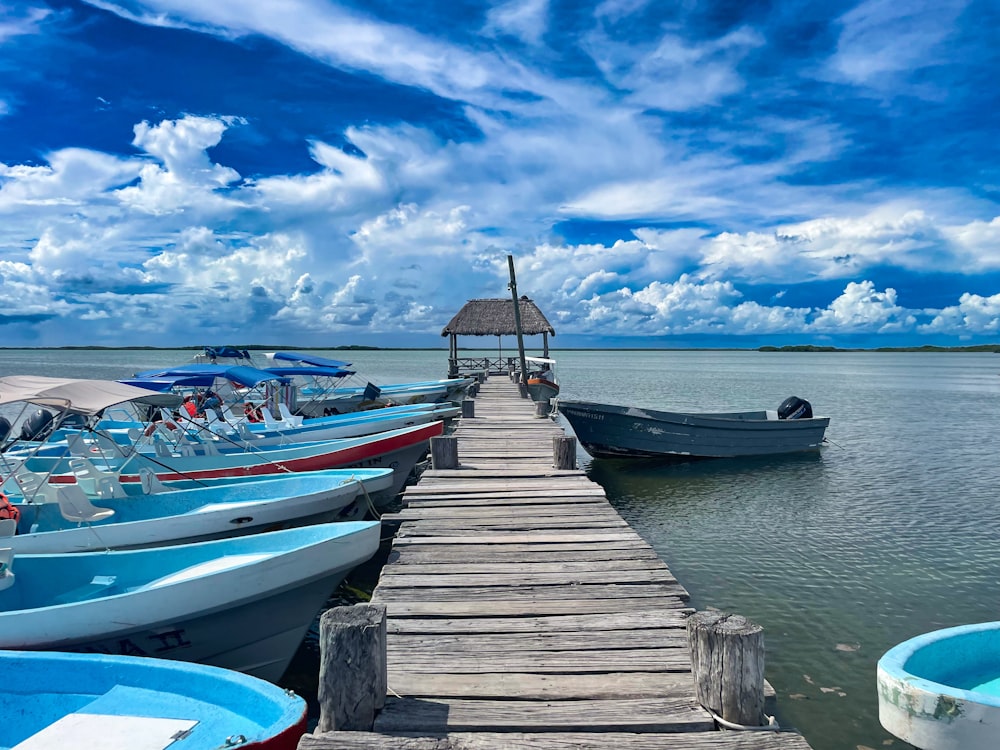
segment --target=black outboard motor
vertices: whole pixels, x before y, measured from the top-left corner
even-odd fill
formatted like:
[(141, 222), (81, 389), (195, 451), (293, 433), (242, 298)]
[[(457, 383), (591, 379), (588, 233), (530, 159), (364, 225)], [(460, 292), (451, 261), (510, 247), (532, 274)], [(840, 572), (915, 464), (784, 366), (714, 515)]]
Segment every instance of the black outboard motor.
[(28, 441), (40, 441), (45, 439), (52, 430), (53, 426), (53, 414), (47, 410), (39, 409), (23, 421), (21, 428), (21, 439)]
[(791, 396), (784, 400), (779, 407), (777, 411), (779, 419), (792, 419), (813, 418), (813, 413), (811, 405), (808, 401), (795, 396)]
[(5, 441), (10, 434), (12, 429), (12, 425), (10, 421), (5, 417), (0, 416), (0, 442)]

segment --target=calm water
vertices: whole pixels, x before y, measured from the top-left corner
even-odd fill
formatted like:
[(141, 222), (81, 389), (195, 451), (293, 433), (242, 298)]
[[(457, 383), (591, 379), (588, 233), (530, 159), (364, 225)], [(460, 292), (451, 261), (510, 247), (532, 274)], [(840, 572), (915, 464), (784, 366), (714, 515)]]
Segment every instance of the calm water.
[[(832, 417), (829, 446), (817, 455), (779, 459), (702, 462), (670, 466), (599, 461), (580, 455), (591, 477), (604, 486), (617, 509), (657, 551), (688, 590), (695, 608), (713, 607), (749, 616), (765, 628), (768, 678), (779, 695), (779, 720), (800, 730), (815, 750), (906, 747), (879, 728), (874, 683), (875, 662), (888, 648), (913, 635), (954, 625), (1000, 619), (1000, 471), (994, 434), (1000, 425), (1000, 357), (988, 354), (778, 353), (738, 352), (555, 352), (564, 397), (694, 411), (776, 408), (790, 394), (810, 400), (815, 413)], [(0, 375), (19, 373), (118, 378), (146, 368), (188, 361), (193, 352), (50, 352), (0, 351)], [(328, 353), (354, 362), (359, 370), (380, 382), (438, 378), (446, 370), (446, 351)]]

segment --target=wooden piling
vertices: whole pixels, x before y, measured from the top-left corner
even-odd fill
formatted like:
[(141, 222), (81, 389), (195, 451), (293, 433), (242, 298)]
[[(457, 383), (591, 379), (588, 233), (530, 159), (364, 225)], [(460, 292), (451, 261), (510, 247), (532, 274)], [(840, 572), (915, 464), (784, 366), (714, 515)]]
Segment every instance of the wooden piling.
[(745, 726), (760, 726), (765, 724), (764, 705), (764, 645), (762, 628), (744, 616), (714, 611), (698, 611), (688, 618), (687, 629), (696, 697), (702, 705), (726, 721)]
[(458, 455), (457, 438), (453, 436), (437, 436), (430, 438), (430, 442), (431, 464), (433, 469), (456, 469), (459, 465)]
[(576, 446), (576, 438), (571, 436), (554, 436), (552, 440), (553, 448), (553, 466), (557, 469), (577, 469)]
[(534, 402), (535, 406), (535, 416), (539, 418), (548, 417), (551, 411), (551, 403), (546, 399), (545, 401), (540, 401)]
[(475, 414), (475, 400), (466, 398), (461, 403), (461, 414), (462, 418), (474, 418)]
[(318, 693), (320, 712), (316, 732), (324, 732), (339, 730), (371, 731), (374, 725), (375, 713), (384, 706), (387, 688), (386, 606), (374, 604), (359, 604), (332, 608), (320, 617), (320, 667)]
[(525, 399), (529, 397), (527, 388), (527, 384), (523, 382), (518, 383), (519, 394), (521, 398)]

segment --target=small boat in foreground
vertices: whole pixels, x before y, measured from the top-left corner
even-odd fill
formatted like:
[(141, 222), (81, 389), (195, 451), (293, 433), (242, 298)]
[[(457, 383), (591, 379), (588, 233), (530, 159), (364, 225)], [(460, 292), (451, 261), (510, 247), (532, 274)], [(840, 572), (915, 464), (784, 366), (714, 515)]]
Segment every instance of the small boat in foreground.
[(4, 685), (5, 702), (16, 709), (5, 711), (0, 727), (0, 747), (22, 750), (44, 750), (75, 747), (108, 748), (140, 747), (146, 750), (217, 750), (228, 746), (258, 750), (294, 750), (307, 728), (307, 704), (300, 696), (264, 681), (228, 670), (173, 661), (124, 656), (48, 652), (0, 651), (0, 684)]
[(239, 671), (271, 681), (279, 680), (319, 610), (347, 574), (378, 551), (381, 524), (371, 521), (322, 524), (190, 544), (117, 551), (14, 555), (10, 548), (0, 549), (0, 649), (73, 651), (148, 656), (209, 664)]
[(810, 403), (797, 397), (790, 397), (775, 411), (755, 411), (723, 413), (694, 413), (655, 411), (650, 409), (562, 399), (558, 400), (558, 412), (567, 419), (584, 448), (594, 457), (611, 458), (635, 457), (680, 460), (761, 456), (817, 450), (823, 442), (829, 417), (813, 417)]
[(1000, 622), (989, 622), (937, 630), (905, 641), (886, 652), (877, 663), (877, 685), (880, 722), (885, 729), (902, 740), (924, 750), (994, 750), (1000, 740)]

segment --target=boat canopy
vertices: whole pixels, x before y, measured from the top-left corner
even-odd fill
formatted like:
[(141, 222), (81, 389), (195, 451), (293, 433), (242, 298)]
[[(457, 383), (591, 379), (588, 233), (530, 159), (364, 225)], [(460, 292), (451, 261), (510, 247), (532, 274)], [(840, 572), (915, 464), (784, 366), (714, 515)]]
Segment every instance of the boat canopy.
[(284, 361), (295, 362), (308, 365), (338, 368), (346, 368), (351, 366), (351, 363), (336, 360), (300, 352), (280, 351), (269, 355), (274, 361)]
[(355, 371), (331, 367), (305, 365), (307, 366), (296, 366), (292, 366), (271, 368), (262, 368), (267, 372), (283, 377), (291, 375), (304, 375), (314, 377), (327, 377), (340, 378), (355, 374)]
[[(234, 366), (214, 364), (203, 364), (193, 363), (160, 370), (154, 370), (138, 373), (135, 377), (122, 382), (138, 385), (150, 381), (155, 384), (170, 381), (179, 386), (210, 387), (216, 378), (224, 378), (240, 386), (251, 388), (270, 381), (288, 382), (280, 375), (253, 367), (238, 365)], [(141, 386), (156, 389), (155, 385)]]
[(90, 415), (96, 414), (109, 407), (126, 402), (133, 401), (161, 406), (172, 406), (180, 403), (180, 397), (173, 394), (156, 393), (149, 389), (115, 381), (56, 378), (41, 376), (7, 376), (0, 379), (0, 404), (24, 402), (51, 407), (63, 412)]
[(526, 356), (524, 361), (528, 362), (541, 364), (554, 365), (556, 360), (549, 358), (536, 357), (530, 356)]

